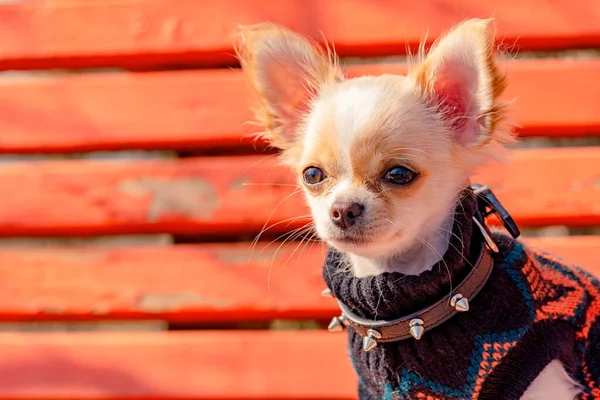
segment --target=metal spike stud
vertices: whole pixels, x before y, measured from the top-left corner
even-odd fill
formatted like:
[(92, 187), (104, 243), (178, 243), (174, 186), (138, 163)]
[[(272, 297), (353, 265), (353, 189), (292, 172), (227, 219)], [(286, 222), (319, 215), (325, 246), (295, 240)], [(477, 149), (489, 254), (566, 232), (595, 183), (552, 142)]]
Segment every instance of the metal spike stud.
[(327, 297), (333, 297), (332, 291), (328, 288), (324, 289), (321, 293), (322, 296)]
[(380, 332), (374, 329), (369, 329), (367, 332), (367, 336), (363, 337), (363, 350), (366, 352), (370, 351), (376, 347), (377, 345), (377, 339), (380, 339), (382, 336)]
[(367, 352), (373, 349), (377, 346), (377, 341), (374, 339), (370, 337), (367, 336), (363, 338), (363, 349), (366, 353)]
[(339, 317), (336, 317), (332, 318), (332, 319), (328, 326), (328, 331), (331, 332), (340, 332), (344, 330), (345, 322), (345, 317), (343, 314)]
[(419, 341), (425, 331), (424, 327), (423, 326), (424, 323), (422, 319), (416, 318), (414, 319), (413, 319), (409, 322), (410, 332), (413, 337)]
[(469, 304), (468, 299), (462, 296), (463, 295), (459, 293), (452, 297), (450, 304), (453, 307), (458, 311), (461, 312), (465, 312), (469, 310)]

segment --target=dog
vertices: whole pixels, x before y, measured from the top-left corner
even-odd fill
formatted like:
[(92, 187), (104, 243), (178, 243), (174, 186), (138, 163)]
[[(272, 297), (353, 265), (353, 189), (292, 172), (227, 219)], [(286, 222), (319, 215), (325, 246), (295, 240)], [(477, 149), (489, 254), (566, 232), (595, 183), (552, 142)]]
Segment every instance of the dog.
[[(577, 267), (565, 265), (555, 257), (516, 241), (520, 231), (488, 187), (470, 184), (470, 178), (479, 167), (492, 160), (504, 161), (506, 145), (516, 141), (505, 118), (506, 104), (499, 99), (508, 82), (496, 66), (494, 20), (468, 19), (453, 28), (410, 62), (409, 74), (345, 78), (333, 51), (283, 27), (267, 23), (239, 28), (235, 50), (256, 100), (255, 117), (264, 130), (258, 136), (280, 150), (280, 160), (295, 172), (311, 211), (316, 231), (329, 248), (323, 272), (327, 290), (337, 301), (343, 314), (330, 324), (330, 331), (347, 329), (351, 359), (358, 376), (359, 399), (600, 399), (600, 282)], [(484, 218), (496, 212), (509, 232), (488, 229)]]

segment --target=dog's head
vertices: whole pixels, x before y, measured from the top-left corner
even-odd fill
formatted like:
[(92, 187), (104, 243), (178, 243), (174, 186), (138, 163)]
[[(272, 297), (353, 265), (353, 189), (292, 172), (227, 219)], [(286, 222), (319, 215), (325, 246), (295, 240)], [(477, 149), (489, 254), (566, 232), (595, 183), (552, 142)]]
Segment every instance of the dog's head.
[(263, 135), (268, 142), (282, 150), (283, 160), (296, 171), (299, 183), (305, 192), (319, 236), (332, 246), (344, 252), (370, 257), (385, 257), (401, 251), (427, 232), (430, 227), (438, 227), (453, 206), (459, 192), (464, 189), (472, 172), (486, 160), (499, 154), (502, 144), (512, 140), (509, 131), (501, 127), (503, 109), (498, 99), (505, 86), (505, 81), (496, 68), (494, 57), (494, 37), (490, 20), (469, 20), (456, 27), (435, 44), (411, 69), (407, 76), (394, 75), (370, 76), (345, 79), (334, 55), (305, 38), (278, 26), (264, 24), (241, 28), (237, 50), (244, 71), (258, 99), (256, 116), (265, 128)]

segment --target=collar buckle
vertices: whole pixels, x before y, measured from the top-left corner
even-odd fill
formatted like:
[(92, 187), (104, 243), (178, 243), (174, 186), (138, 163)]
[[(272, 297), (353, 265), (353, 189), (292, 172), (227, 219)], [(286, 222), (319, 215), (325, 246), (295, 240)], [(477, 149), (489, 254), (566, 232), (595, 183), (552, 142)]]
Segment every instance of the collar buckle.
[[(481, 215), (481, 220), (476, 222), (480, 229), (483, 233), (482, 225), (486, 225), (479, 222), (482, 221), (488, 216), (494, 213), (502, 223), (504, 227), (514, 239), (518, 238), (520, 235), (520, 229), (510, 214), (493, 193), (488, 186), (477, 184), (472, 184), (471, 187), (474, 193), (477, 197), (478, 211)], [(486, 232), (489, 236), (489, 231)], [(485, 239), (486, 234), (484, 234)]]

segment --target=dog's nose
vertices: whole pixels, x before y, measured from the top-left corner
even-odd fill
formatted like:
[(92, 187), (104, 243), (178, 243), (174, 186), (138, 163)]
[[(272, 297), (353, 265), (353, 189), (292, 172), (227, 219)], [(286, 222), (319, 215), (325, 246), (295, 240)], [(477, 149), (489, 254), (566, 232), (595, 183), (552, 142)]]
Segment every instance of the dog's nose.
[(334, 224), (343, 229), (350, 227), (354, 224), (356, 220), (362, 213), (364, 209), (364, 205), (354, 202), (337, 202), (332, 205), (331, 211), (331, 218)]

